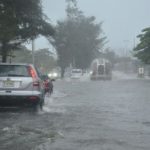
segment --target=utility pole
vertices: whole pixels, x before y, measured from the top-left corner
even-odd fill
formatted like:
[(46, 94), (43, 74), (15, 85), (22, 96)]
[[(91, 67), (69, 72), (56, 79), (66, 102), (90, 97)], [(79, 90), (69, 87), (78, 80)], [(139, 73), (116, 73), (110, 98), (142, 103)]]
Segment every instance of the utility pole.
[(32, 39), (32, 60), (33, 66), (35, 64), (35, 60), (34, 56), (35, 46), (34, 39)]
[(124, 48), (124, 56), (127, 57), (129, 52), (128, 50), (129, 46), (128, 48), (129, 42), (129, 40), (125, 40), (123, 41), (125, 45)]

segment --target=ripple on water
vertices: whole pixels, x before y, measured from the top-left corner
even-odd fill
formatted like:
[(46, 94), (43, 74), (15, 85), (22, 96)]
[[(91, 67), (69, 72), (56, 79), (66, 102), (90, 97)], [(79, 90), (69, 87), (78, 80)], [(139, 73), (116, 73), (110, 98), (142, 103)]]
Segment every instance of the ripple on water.
[[(30, 150), (32, 146), (32, 149), (37, 149), (34, 147), (38, 147), (42, 145), (44, 144), (42, 143), (46, 143), (48, 142), (49, 144), (53, 142), (55, 142), (56, 139), (60, 138), (64, 138), (64, 136), (62, 132), (55, 129), (48, 128), (46, 129), (42, 128), (28, 127), (21, 125), (14, 125), (10, 127), (6, 127), (2, 129), (3, 133), (3, 137), (0, 138), (1, 143), (2, 142), (0, 146), (0, 149), (10, 149), (10, 148), (14, 149), (11, 147), (16, 145), (13, 143), (17, 143), (18, 146), (21, 145), (19, 146), (23, 145), (23, 149), (27, 148), (27, 146)], [(30, 139), (32, 139), (32, 142), (26, 142)], [(25, 144), (28, 143), (27, 145)], [(10, 139), (12, 140), (9, 140)]]
[[(39, 109), (38, 114), (39, 114), (41, 115), (46, 113), (50, 113), (61, 114), (66, 112), (66, 110), (62, 104), (61, 106), (59, 102), (58, 104), (58, 99), (61, 100), (61, 98), (66, 97), (64, 96), (68, 96), (64, 93), (62, 93), (57, 91), (55, 92), (50, 96), (45, 96), (45, 106), (44, 104), (43, 109), (41, 112)], [(56, 101), (57, 99), (57, 103)]]

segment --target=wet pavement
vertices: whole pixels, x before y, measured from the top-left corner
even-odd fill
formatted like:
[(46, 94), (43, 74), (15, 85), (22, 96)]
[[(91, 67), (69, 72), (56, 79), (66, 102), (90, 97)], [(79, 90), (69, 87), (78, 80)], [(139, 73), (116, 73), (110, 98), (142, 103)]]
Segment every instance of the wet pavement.
[(150, 150), (150, 89), (150, 80), (146, 79), (126, 78), (126, 79), (107, 81), (91, 81), (87, 80), (83, 81), (56, 81), (54, 84), (55, 89), (53, 95), (50, 97), (46, 97), (45, 102), (46, 103), (42, 111), (36, 113), (28, 110), (12, 109), (7, 109), (0, 112), (0, 150)]

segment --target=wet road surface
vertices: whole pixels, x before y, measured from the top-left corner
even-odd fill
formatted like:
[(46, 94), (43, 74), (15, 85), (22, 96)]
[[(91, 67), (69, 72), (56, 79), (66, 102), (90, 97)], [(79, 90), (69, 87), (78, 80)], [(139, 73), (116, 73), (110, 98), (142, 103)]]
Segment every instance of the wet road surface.
[(83, 82), (75, 81), (57, 81), (54, 83), (55, 89), (53, 94), (50, 98), (46, 97), (46, 103), (42, 111), (36, 113), (26, 110), (15, 109), (0, 111), (0, 150), (150, 150), (150, 80), (140, 79), (125, 79), (123, 80), (101, 81), (81, 81)]

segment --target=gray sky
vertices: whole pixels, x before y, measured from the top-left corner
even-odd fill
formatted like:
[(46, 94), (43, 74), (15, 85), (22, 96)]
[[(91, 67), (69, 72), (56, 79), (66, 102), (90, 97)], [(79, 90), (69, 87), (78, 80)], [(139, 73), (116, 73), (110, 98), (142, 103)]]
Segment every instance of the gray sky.
[[(146, 27), (150, 26), (150, 9), (149, 11), (150, 4), (150, 0), (78, 0), (78, 7), (83, 11), (85, 15), (90, 16), (95, 16), (97, 21), (98, 22), (99, 22), (103, 21), (103, 25), (102, 28), (109, 41), (108, 46), (115, 50), (118, 49), (116, 50), (123, 48), (132, 48), (134, 44), (134, 40), (137, 41), (136, 36), (141, 33), (141, 30)], [(65, 0), (42, 0), (43, 2), (43, 9), (45, 14), (51, 19), (51, 23), (55, 23), (57, 20), (64, 19), (65, 17), (65, 9), (66, 5)], [(48, 43), (44, 38), (40, 39), (36, 41), (36, 47), (38, 48), (47, 47)]]

